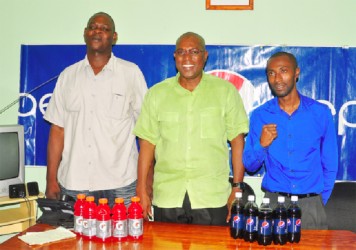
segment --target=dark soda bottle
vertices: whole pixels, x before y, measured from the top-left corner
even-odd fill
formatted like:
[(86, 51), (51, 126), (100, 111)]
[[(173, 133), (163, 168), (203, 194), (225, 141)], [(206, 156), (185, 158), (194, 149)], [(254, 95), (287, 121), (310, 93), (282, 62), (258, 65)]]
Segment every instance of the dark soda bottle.
[(297, 243), (300, 241), (301, 235), (301, 216), (302, 212), (298, 204), (298, 196), (292, 196), (291, 198), (291, 202), (289, 206), (287, 211), (288, 219), (288, 241), (291, 243)]
[(106, 198), (100, 198), (99, 201), (99, 205), (97, 206), (96, 215), (96, 235), (95, 240), (101, 242), (109, 242), (111, 239), (111, 210), (108, 204), (108, 199)]
[(263, 201), (259, 209), (258, 226), (258, 244), (261, 245), (265, 245), (263, 246), (270, 245), (272, 242), (273, 237), (272, 234), (273, 229), (272, 220), (272, 209), (270, 206), (270, 199), (268, 198), (263, 198)]
[(112, 209), (112, 235), (113, 241), (117, 242), (118, 241), (126, 241), (127, 239), (128, 232), (127, 219), (127, 210), (124, 204), (124, 199), (122, 198), (115, 198), (115, 204)]
[(136, 196), (131, 198), (131, 203), (128, 209), (128, 237), (131, 241), (140, 240), (143, 238), (143, 210), (139, 202), (140, 202), (140, 198)]
[(257, 233), (258, 225), (258, 207), (254, 200), (255, 200), (254, 195), (249, 195), (248, 197), (248, 201), (245, 206), (244, 209), (244, 231), (243, 233), (244, 237), (243, 237), (245, 241), (249, 242), (253, 242), (257, 240), (257, 236), (258, 232)]
[(243, 217), (244, 209), (244, 205), (242, 199), (242, 193), (240, 192), (236, 192), (235, 195), (235, 199), (232, 204), (231, 210), (230, 227), (230, 233), (231, 237), (235, 239), (239, 238), (243, 239), (244, 219), (243, 220), (244, 216)]
[(79, 193), (81, 194), (77, 194), (77, 199), (74, 205), (74, 232), (79, 236), (81, 236), (83, 231), (83, 214), (85, 202), (85, 194)]
[(86, 199), (83, 212), (83, 231), (82, 235), (83, 239), (88, 240), (93, 240), (96, 235), (96, 207), (97, 207), (94, 201), (95, 200), (94, 196), (87, 196)]
[(273, 211), (273, 240), (274, 244), (278, 244), (282, 245), (286, 244), (287, 240), (287, 210), (285, 206), (285, 197), (281, 196), (278, 197), (278, 202), (276, 207)]

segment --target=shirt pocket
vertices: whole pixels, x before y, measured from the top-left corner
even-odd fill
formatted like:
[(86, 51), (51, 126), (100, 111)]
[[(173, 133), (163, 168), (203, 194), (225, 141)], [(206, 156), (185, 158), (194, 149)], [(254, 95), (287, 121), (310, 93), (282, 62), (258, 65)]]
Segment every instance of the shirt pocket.
[[(111, 98), (109, 106), (108, 113), (109, 117), (113, 118), (114, 119), (121, 119), (126, 117), (128, 112), (127, 110), (128, 106), (126, 102), (126, 96), (124, 93), (116, 91), (113, 91), (111, 94)], [(126, 113), (125, 111), (126, 109)]]
[(171, 141), (175, 141), (174, 142), (178, 141), (179, 135), (179, 113), (175, 112), (163, 112), (159, 114), (158, 118), (161, 136), (163, 140)]
[(220, 138), (224, 135), (223, 122), (223, 118), (221, 109), (217, 108), (209, 108), (201, 110), (200, 116), (201, 134), (201, 138), (203, 139)]
[(79, 112), (81, 107), (82, 96), (77, 88), (68, 88), (65, 92), (64, 96), (65, 100), (65, 107), (68, 112)]

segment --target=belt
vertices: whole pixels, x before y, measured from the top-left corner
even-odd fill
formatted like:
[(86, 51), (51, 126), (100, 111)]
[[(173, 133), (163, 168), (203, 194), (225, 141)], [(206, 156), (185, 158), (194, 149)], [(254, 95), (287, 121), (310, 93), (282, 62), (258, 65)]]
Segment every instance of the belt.
[(320, 195), (316, 193), (300, 194), (293, 194), (281, 192), (275, 192), (276, 194), (287, 197), (291, 198), (289, 197), (293, 196), (297, 196), (299, 199), (312, 197)]

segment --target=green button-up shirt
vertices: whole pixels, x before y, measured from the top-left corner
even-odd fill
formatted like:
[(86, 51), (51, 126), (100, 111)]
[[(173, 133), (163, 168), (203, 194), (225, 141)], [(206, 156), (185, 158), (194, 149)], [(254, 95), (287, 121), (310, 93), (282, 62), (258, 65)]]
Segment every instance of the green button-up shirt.
[(211, 208), (224, 206), (227, 202), (231, 189), (228, 179), (230, 170), (229, 163), (229, 153), (227, 140), (231, 140), (240, 134), (248, 132), (248, 121), (241, 97), (235, 87), (230, 83), (222, 79), (208, 74), (204, 74), (198, 86), (191, 92), (181, 87), (178, 81), (179, 77), (179, 72), (176, 77), (169, 78), (151, 88), (146, 95), (139, 118), (134, 131), (137, 136), (155, 145), (155, 160), (153, 192), (153, 204), (159, 207), (166, 208), (181, 207), (186, 192), (188, 192), (192, 208)]

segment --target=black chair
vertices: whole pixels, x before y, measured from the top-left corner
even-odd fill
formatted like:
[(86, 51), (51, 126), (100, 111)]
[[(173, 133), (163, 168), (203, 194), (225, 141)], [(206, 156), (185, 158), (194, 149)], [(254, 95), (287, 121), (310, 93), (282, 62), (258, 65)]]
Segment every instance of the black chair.
[[(248, 200), (248, 196), (250, 195), (254, 195), (255, 196), (255, 200), (256, 202), (256, 198), (255, 193), (251, 186), (245, 182), (243, 182), (244, 184), (244, 189), (242, 193), (242, 199), (244, 204), (246, 204)], [(232, 184), (233, 180), (231, 176), (228, 181)]]
[(334, 186), (331, 196), (328, 202), (325, 207), (328, 220), (328, 225), (330, 230), (348, 230), (356, 232), (356, 182), (337, 182)]

